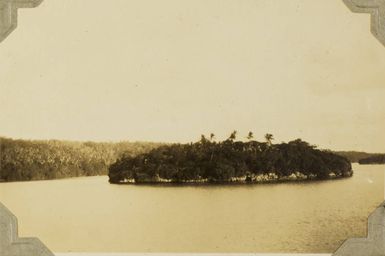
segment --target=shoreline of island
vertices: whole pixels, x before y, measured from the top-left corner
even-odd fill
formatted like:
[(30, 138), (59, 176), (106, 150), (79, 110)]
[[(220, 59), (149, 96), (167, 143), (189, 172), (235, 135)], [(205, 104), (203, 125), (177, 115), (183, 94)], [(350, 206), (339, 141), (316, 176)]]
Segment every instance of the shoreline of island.
[(317, 181), (336, 180), (341, 179), (348, 178), (353, 176), (354, 171), (352, 170), (351, 172), (345, 173), (342, 176), (338, 176), (333, 173), (330, 174), (329, 177), (320, 179), (315, 175), (305, 175), (299, 172), (296, 173), (289, 176), (279, 177), (273, 173), (257, 175), (251, 175), (250, 178), (248, 176), (240, 177), (234, 177), (227, 181), (219, 181), (206, 179), (174, 181), (170, 179), (163, 179), (158, 177), (137, 181), (133, 179), (127, 179), (116, 182), (110, 182), (111, 184), (126, 185), (237, 185), (260, 184), (269, 184), (292, 183), (298, 183), (312, 181)]

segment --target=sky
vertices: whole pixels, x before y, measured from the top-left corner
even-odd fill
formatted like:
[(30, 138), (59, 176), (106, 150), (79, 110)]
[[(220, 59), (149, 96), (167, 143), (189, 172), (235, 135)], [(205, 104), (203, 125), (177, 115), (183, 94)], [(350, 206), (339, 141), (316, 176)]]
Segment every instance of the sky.
[(134, 141), (188, 142), (198, 140), (201, 134), (215, 133), (218, 140), (227, 138), (233, 130), (238, 130), (240, 140), (244, 139), (249, 131), (253, 131), (257, 140), (263, 140), (264, 134), (273, 133), (276, 143), (301, 138), (321, 148), (336, 150), (361, 150), (371, 152), (385, 152), (385, 47), (370, 34), (369, 15), (351, 13), (342, 1), (276, 0), (114, 0), (109, 2), (98, 0), (45, 0), (37, 9), (19, 9), (18, 27), (0, 46), (0, 136), (29, 139), (49, 139), (115, 141), (127, 140)]

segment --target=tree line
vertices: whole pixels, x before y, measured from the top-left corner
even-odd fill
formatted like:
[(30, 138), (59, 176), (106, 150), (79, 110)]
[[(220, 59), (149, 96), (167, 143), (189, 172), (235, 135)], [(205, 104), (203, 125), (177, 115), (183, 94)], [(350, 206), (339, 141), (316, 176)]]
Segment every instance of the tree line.
[(133, 183), (150, 182), (228, 182), (235, 180), (249, 182), (258, 181), (258, 177), (273, 177), (273, 179), (278, 180), (293, 176), (300, 177), (304, 179), (325, 179), (333, 177), (347, 177), (353, 175), (352, 166), (348, 159), (327, 150), (321, 150), (300, 139), (294, 140), (287, 143), (273, 144), (274, 138), (272, 134), (266, 134), (264, 143), (253, 140), (253, 133), (249, 132), (246, 142), (236, 140), (238, 134), (234, 130), (226, 140), (217, 142), (213, 133), (208, 138), (202, 134), (200, 141), (194, 143), (163, 145), (145, 153), (134, 156), (123, 156), (110, 166), (109, 171), (110, 183), (135, 182)]
[(108, 174), (108, 167), (120, 157), (123, 155), (131, 157), (147, 152), (154, 148), (159, 147), (159, 143), (126, 142), (112, 143), (80, 142), (59, 141), (55, 140), (41, 141), (17, 140), (0, 137), (0, 181), (24, 181), (54, 179), (83, 176), (104, 175)]

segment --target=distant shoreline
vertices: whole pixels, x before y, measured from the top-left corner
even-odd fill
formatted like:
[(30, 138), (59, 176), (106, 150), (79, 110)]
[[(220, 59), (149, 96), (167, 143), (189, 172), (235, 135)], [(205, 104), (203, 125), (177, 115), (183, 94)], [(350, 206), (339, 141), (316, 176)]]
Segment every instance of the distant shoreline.
[(379, 154), (377, 155), (376, 155), (359, 160), (359, 164), (364, 165), (380, 164), (384, 165), (385, 163), (385, 154)]

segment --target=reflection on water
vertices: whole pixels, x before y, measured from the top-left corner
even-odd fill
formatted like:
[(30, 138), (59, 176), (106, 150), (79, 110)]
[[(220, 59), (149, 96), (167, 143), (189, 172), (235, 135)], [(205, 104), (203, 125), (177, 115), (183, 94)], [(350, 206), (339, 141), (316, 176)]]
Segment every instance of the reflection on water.
[(321, 182), (250, 185), (208, 186), (163, 186), (109, 185), (107, 177), (94, 177), (49, 181), (6, 183), (0, 184), (0, 200), (19, 218), (19, 232), (21, 236), (38, 236), (52, 251), (59, 252), (75, 251), (80, 252), (305, 252), (312, 253), (332, 252), (348, 237), (365, 237), (367, 216), (384, 200), (384, 165), (364, 166), (354, 165), (355, 174), (352, 178)]

